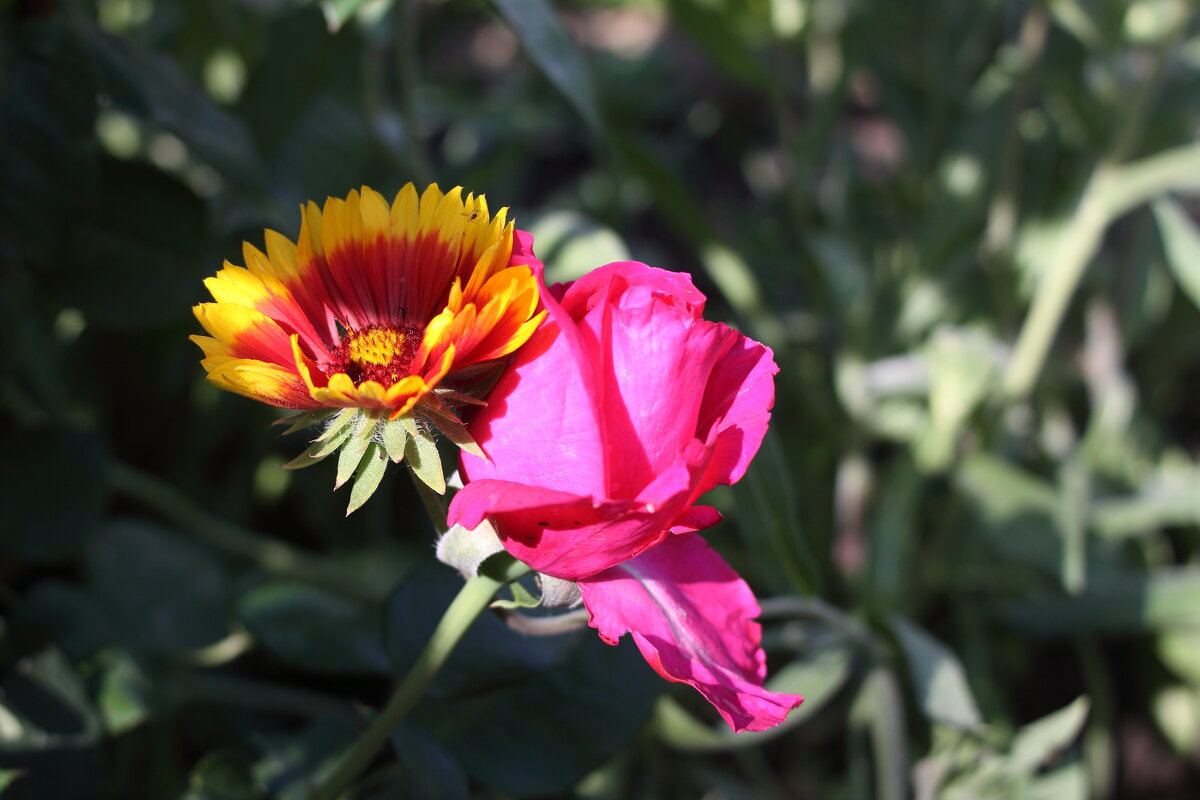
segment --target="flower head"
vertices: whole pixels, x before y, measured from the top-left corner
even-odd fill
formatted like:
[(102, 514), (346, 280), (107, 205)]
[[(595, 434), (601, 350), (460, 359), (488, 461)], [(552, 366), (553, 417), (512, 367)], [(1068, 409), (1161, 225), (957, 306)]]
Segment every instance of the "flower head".
[(695, 532), (721, 519), (715, 509), (695, 503), (713, 485), (740, 480), (765, 434), (774, 397), (773, 375), (778, 372), (769, 349), (727, 327), (702, 320), (704, 298), (687, 276), (627, 262), (601, 267), (572, 284), (542, 291), (549, 317), (512, 362), (469, 430), (488, 457), (462, 456), (465, 485), (451, 503), (449, 521), (471, 529), (488, 517), (508, 552), (543, 574), (577, 582), (593, 627), (610, 644), (629, 631), (650, 665), (667, 679), (694, 685), (736, 730), (760, 730), (777, 724), (802, 698), (764, 690), (765, 659), (759, 643), (758, 606), (748, 586)]
[(209, 335), (191, 337), (206, 354), (202, 363), (211, 381), (222, 388), (274, 405), (291, 409), (360, 408), (381, 410), (393, 419), (410, 411), (443, 380), (468, 366), (506, 356), (526, 341), (540, 321), (529, 239), (505, 220), (506, 208), (490, 217), (485, 199), (472, 194), (463, 199), (459, 187), (444, 194), (433, 184), (419, 197), (412, 183), (405, 186), (390, 205), (374, 190), (351, 191), (345, 200), (330, 197), (322, 209), (312, 202), (303, 208), (300, 234), (296, 244), (275, 231), (265, 231), (266, 254), (248, 242), (243, 245), (244, 267), (228, 264), (205, 283), (216, 302), (198, 304), (193, 311)]
[(506, 221), (506, 208), (491, 216), (484, 198), (455, 189), (445, 193), (432, 184), (421, 195), (408, 183), (390, 203), (366, 186), (343, 199), (329, 198), (322, 209), (312, 202), (303, 207), (300, 234), (295, 243), (275, 231), (265, 231), (265, 252), (246, 242), (243, 248), (244, 266), (229, 264), (205, 283), (215, 301), (197, 305), (193, 312), (209, 335), (191, 337), (205, 351), (202, 363), (214, 385), (275, 406), (303, 410), (361, 409), (362, 414), (351, 427), (346, 417), (337, 418), (357, 442), (370, 442), (378, 422), (418, 416), (437, 427), (458, 423), (445, 398), (470, 400), (484, 366), (512, 353), (528, 339), (541, 320), (530, 237)]

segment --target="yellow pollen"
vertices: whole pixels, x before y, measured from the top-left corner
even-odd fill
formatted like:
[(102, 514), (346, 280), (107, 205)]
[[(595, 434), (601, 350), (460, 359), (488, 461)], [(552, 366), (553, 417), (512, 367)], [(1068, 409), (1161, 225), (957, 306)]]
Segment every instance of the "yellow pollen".
[(369, 365), (385, 366), (391, 364), (398, 354), (405, 340), (405, 336), (402, 332), (386, 328), (370, 328), (349, 338), (346, 344), (348, 359), (362, 367)]

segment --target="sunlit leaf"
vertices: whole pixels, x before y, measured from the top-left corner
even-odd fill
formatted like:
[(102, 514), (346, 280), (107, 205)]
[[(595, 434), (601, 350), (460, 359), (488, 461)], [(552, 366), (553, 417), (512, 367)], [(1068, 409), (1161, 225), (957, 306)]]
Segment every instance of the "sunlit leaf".
[(1162, 237), (1168, 264), (1177, 282), (1194, 304), (1200, 306), (1200, 228), (1182, 209), (1176, 201), (1163, 197), (1153, 202), (1152, 209)]
[(976, 729), (982, 724), (982, 718), (971, 691), (962, 665), (956, 656), (943, 644), (916, 625), (896, 616), (890, 622), (890, 627), (895, 634), (907, 660), (914, 690), (920, 707), (931, 720), (967, 730)]

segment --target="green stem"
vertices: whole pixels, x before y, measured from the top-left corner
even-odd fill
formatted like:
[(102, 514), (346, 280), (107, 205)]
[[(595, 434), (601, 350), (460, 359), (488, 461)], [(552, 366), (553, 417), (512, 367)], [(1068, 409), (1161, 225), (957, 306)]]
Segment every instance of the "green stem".
[[(1136, 205), (1132, 200), (1154, 188), (1141, 165), (1119, 166), (1136, 145), (1155, 97), (1161, 86), (1167, 55), (1186, 28), (1187, 14), (1184, 20), (1158, 51), (1151, 74), (1139, 88), (1107, 153), (1094, 170), (1048, 264), (1048, 271), (1037, 288), (1032, 306), (1020, 332), (1004, 378), (1004, 390), (1010, 399), (1022, 399), (1029, 394), (1041, 370), (1070, 301), (1108, 225), (1116, 218)], [(1158, 172), (1148, 176), (1165, 181), (1171, 177)]]
[(488, 606), (499, 588), (529, 569), (510, 558), (502, 573), (497, 577), (481, 574), (468, 580), (447, 609), (426, 647), (384, 707), (365, 732), (344, 754), (332, 772), (312, 793), (313, 800), (336, 800), (347, 786), (370, 764), (398, 726), (415, 705), (472, 623)]
[(1029, 393), (1040, 372), (1070, 300), (1091, 258), (1097, 249), (1102, 235), (1110, 220), (1103, 205), (1104, 185), (1111, 173), (1108, 169), (1098, 168), (1089, 181), (1074, 215), (1063, 232), (1049, 262), (1051, 268), (1038, 286), (1033, 303), (1022, 327), (1004, 378), (1004, 389), (1010, 398), (1021, 399)]

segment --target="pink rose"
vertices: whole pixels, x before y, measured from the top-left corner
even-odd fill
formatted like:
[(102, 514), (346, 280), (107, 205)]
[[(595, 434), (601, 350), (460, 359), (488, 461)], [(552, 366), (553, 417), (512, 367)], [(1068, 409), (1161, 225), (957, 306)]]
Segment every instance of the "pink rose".
[(471, 528), (490, 517), (509, 553), (541, 573), (578, 582), (591, 624), (610, 645), (628, 631), (651, 666), (667, 680), (691, 684), (711, 702), (735, 731), (764, 729), (778, 724), (803, 698), (764, 690), (765, 665), (756, 601), (747, 584), (694, 532), (720, 521), (717, 510), (694, 503), (714, 485), (739, 481), (765, 435), (773, 402), (776, 367), (769, 349), (723, 325), (701, 319), (705, 299), (686, 276), (630, 261), (603, 266), (571, 284), (540, 290), (549, 316), (519, 352), (469, 429), (490, 460), (462, 455), (465, 485), (451, 503), (449, 521)]

